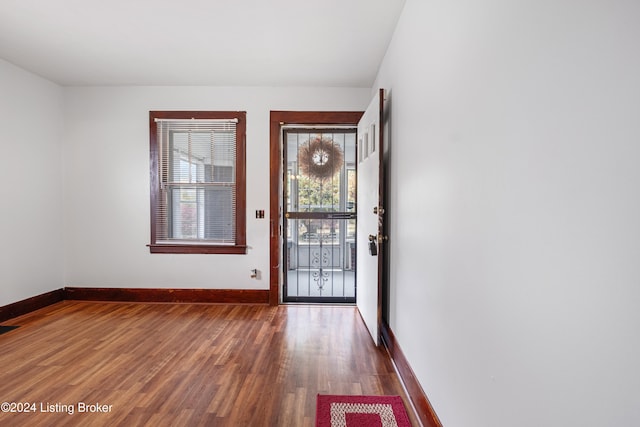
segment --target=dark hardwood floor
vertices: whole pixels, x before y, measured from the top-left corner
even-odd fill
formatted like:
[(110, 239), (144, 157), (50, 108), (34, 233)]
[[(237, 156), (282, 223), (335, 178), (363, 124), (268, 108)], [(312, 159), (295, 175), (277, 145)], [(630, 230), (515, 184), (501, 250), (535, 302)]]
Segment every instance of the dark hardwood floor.
[[(2, 325), (21, 325), (18, 329), (0, 335), (0, 402), (16, 402), (12, 409), (23, 410), (27, 407), (35, 412), (23, 413), (0, 412), (0, 426), (144, 425), (163, 426), (314, 426), (316, 394), (378, 394), (402, 396), (413, 425), (419, 425), (385, 351), (374, 346), (355, 308), (340, 306), (288, 306), (110, 303), (64, 301), (6, 322)], [(103, 412), (86, 412), (91, 409)]]

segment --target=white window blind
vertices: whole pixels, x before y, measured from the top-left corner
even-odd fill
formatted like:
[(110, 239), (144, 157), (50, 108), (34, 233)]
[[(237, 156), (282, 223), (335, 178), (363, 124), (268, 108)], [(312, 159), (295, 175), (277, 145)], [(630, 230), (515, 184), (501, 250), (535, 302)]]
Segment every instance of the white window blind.
[(237, 195), (236, 180), (236, 119), (155, 119), (157, 128), (158, 148), (158, 168), (159, 190), (156, 214), (156, 243), (232, 245), (236, 243), (236, 199)]

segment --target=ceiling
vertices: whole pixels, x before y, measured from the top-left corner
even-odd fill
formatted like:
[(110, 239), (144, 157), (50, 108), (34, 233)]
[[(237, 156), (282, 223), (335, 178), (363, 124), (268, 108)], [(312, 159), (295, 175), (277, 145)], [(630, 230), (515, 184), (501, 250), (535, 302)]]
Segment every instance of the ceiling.
[(0, 5), (0, 58), (64, 86), (103, 85), (166, 85), (371, 87), (391, 37), (405, 0), (101, 0), (1, 0)]

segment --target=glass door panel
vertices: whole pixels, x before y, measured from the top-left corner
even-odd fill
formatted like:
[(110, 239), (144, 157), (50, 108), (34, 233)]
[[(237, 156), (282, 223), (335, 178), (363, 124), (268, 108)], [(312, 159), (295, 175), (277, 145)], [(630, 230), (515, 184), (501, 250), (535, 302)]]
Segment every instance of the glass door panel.
[(355, 280), (356, 178), (356, 129), (326, 129), (320, 130), (298, 129), (288, 129), (284, 131), (286, 176), (284, 185), (285, 213), (285, 267), (283, 301), (288, 302), (339, 302), (354, 303), (356, 295)]

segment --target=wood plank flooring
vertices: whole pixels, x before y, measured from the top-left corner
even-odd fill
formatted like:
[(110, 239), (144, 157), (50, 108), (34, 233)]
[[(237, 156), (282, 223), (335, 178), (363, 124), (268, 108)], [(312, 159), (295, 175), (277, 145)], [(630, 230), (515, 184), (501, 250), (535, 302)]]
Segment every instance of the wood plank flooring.
[(177, 304), (104, 303), (64, 301), (7, 322), (3, 325), (21, 325), (16, 330), (0, 335), (0, 402), (15, 402), (13, 409), (23, 410), (24, 403), (36, 411), (18, 413), (0, 412), (1, 426), (251, 426), (314, 426), (317, 394), (377, 394), (402, 395), (413, 425), (419, 426), (385, 351), (374, 346), (355, 308), (342, 306), (281, 306)]

